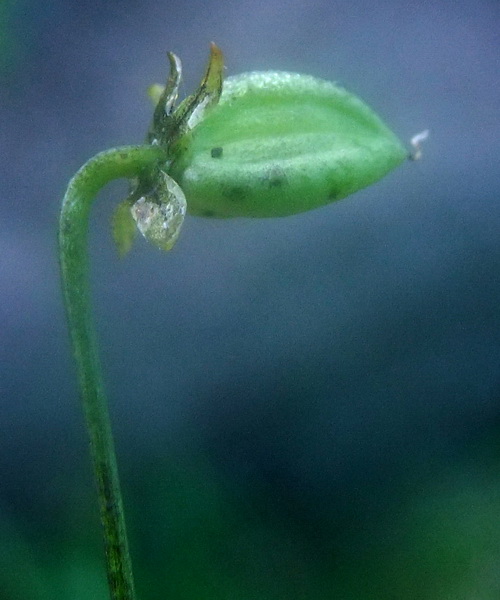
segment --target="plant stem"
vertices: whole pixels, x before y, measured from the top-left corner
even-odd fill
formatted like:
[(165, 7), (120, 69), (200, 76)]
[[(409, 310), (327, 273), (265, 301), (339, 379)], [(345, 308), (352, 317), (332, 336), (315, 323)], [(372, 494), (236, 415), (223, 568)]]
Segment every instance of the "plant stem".
[(76, 361), (95, 477), (97, 483), (101, 520), (103, 525), (108, 582), (111, 600), (135, 600), (134, 584), (113, 441), (106, 398), (103, 387), (96, 340), (91, 315), (87, 242), (90, 208), (99, 190), (110, 181), (121, 177), (134, 178), (149, 170), (165, 157), (165, 151), (158, 146), (145, 145), (117, 148), (103, 152), (90, 159), (76, 174), (70, 182), (63, 201), (60, 218), (59, 241), (62, 282), (70, 334)]

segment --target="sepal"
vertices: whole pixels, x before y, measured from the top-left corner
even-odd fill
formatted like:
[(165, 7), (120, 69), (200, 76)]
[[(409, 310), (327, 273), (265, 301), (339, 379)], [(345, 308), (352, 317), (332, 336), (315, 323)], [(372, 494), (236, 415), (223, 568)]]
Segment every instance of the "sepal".
[(115, 210), (112, 219), (112, 235), (120, 257), (124, 257), (130, 250), (136, 235), (136, 224), (131, 213), (131, 208), (133, 200), (129, 197), (118, 205)]

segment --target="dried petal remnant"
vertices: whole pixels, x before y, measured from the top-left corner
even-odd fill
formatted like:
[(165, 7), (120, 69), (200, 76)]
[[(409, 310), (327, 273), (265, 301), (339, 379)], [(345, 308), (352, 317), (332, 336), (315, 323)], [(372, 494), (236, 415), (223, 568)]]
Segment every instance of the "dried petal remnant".
[(178, 238), (186, 211), (186, 202), (184, 194), (178, 185), (166, 173), (160, 172), (159, 177), (160, 182), (154, 192), (148, 195), (140, 197), (133, 205), (130, 210), (138, 228), (144, 237), (154, 245), (163, 250), (171, 250)]

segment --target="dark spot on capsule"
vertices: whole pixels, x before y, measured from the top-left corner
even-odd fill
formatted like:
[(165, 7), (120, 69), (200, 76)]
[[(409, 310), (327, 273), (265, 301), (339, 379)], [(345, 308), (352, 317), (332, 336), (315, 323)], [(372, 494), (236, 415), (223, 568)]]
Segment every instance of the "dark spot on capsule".
[(221, 158), (223, 153), (223, 148), (221, 147), (216, 147), (212, 148), (210, 153), (212, 158)]
[(120, 153), (120, 158), (124, 160), (126, 160), (128, 157), (128, 153), (124, 152)]
[(201, 213), (201, 216), (206, 217), (215, 217), (216, 215), (216, 213), (214, 211), (210, 210), (206, 210)]
[(281, 167), (275, 167), (270, 168), (261, 179), (262, 182), (270, 188), (276, 187), (280, 187), (286, 184), (287, 182), (286, 174)]
[(222, 193), (225, 198), (233, 202), (236, 202), (244, 200), (247, 194), (246, 187), (233, 187), (225, 189)]

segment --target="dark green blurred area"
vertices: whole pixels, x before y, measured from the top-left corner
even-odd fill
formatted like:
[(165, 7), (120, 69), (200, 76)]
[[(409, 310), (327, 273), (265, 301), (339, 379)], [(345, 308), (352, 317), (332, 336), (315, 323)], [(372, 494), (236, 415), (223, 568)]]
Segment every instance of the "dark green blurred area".
[[(363, 509), (354, 490), (350, 510), (332, 503), (327, 509), (312, 510), (298, 493), (286, 489), (287, 483), (254, 477), (238, 484), (210, 461), (205, 454), (173, 455), (167, 460), (127, 465), (125, 495), (139, 597), (157, 600), (172, 598), (179, 600), (325, 599), (436, 600), (493, 600), (500, 596), (500, 521), (500, 486), (498, 482), (498, 457), (484, 450), (494, 445), (484, 443), (452, 470), (448, 468), (432, 476), (417, 474), (411, 489), (406, 489), (395, 479), (390, 497), (379, 498), (378, 509)], [(36, 525), (21, 524), (3, 514), (0, 523), (0, 598), (7, 600), (41, 600), (50, 599), (93, 600), (107, 597), (92, 487), (73, 486), (61, 484), (59, 509), (50, 506)]]

